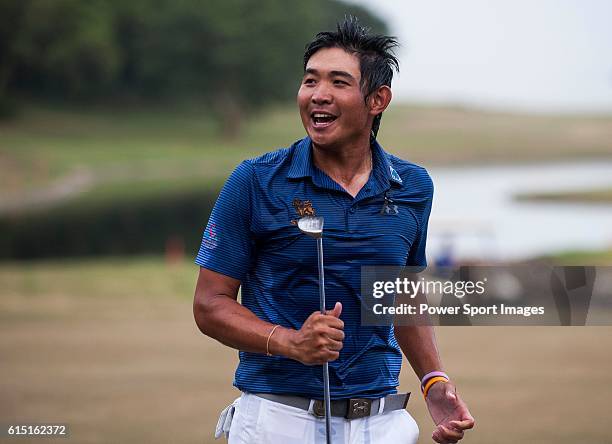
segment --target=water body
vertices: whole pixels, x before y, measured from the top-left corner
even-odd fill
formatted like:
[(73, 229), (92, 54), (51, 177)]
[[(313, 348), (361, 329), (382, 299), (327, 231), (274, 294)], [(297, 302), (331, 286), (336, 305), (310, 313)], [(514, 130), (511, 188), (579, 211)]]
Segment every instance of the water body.
[(434, 205), (431, 216), (428, 243), (428, 256), (431, 261), (442, 254), (449, 247), (456, 258), (488, 261), (520, 259), (567, 250), (586, 250), (612, 248), (612, 205), (602, 204), (516, 201), (514, 196), (519, 193), (575, 191), (612, 187), (612, 160), (596, 161), (577, 161), (540, 164), (433, 168), (429, 170), (435, 185)]

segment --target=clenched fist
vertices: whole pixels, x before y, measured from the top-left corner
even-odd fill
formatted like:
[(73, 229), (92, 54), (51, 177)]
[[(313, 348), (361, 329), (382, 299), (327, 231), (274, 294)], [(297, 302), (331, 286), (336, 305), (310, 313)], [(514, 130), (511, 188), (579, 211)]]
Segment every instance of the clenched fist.
[(306, 320), (299, 331), (293, 330), (288, 338), (290, 352), (288, 357), (307, 365), (318, 365), (338, 359), (339, 353), (343, 346), (344, 334), (343, 330), (344, 326), (344, 322), (339, 319), (342, 309), (342, 304), (337, 301), (333, 310), (329, 310), (324, 314), (318, 311), (311, 314)]

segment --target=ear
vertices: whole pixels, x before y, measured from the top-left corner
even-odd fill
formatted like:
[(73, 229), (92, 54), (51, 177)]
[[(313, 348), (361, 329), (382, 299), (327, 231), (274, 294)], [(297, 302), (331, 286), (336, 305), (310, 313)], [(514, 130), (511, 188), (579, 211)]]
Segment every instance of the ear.
[(369, 114), (374, 116), (379, 114), (385, 111), (390, 102), (392, 98), (392, 93), (390, 87), (383, 85), (373, 92), (372, 92), (368, 98)]

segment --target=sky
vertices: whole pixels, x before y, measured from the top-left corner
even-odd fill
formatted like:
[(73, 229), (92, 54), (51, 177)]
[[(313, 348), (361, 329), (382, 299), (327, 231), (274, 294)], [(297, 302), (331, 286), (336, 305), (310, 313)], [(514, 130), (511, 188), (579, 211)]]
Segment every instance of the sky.
[(401, 71), (393, 84), (394, 100), (415, 102), (440, 103), (535, 112), (583, 113), (596, 112), (612, 113), (612, 1), (605, 0), (349, 0), (363, 5), (376, 13), (388, 23), (392, 34), (399, 38)]

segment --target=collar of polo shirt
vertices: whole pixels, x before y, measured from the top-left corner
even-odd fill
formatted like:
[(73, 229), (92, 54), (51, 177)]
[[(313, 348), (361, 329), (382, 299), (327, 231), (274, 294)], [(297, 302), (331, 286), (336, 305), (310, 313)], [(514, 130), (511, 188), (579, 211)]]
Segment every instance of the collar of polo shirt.
[[(311, 177), (315, 185), (323, 188), (327, 185), (320, 180), (322, 172), (315, 166), (312, 157), (312, 143), (310, 138), (306, 137), (294, 146), (290, 167), (287, 176), (290, 179), (300, 179), (306, 177)], [(379, 192), (387, 190), (393, 185), (401, 186), (403, 182), (401, 178), (392, 165), (387, 154), (376, 140), (373, 140), (371, 144), (373, 165), (372, 168), (372, 176), (380, 186)]]

